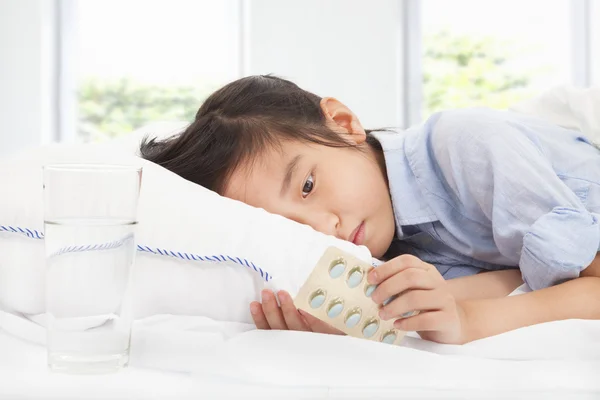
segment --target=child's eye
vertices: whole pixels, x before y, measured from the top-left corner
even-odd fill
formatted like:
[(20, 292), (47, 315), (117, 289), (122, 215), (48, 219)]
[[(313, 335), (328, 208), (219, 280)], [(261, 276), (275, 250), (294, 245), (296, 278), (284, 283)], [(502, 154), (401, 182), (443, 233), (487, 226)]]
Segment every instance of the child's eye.
[(313, 190), (314, 186), (314, 179), (312, 174), (309, 176), (304, 184), (302, 192), (302, 197), (306, 198), (311, 191)]

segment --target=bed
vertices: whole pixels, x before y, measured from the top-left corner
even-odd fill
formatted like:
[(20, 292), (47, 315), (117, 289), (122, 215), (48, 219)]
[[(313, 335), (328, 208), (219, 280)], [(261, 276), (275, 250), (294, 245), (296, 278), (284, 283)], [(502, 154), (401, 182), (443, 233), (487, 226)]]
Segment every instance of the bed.
[[(269, 399), (318, 398), (342, 399), (443, 398), (477, 399), (494, 398), (561, 398), (600, 399), (600, 321), (567, 320), (532, 326), (460, 346), (442, 345), (424, 341), (414, 334), (407, 336), (400, 347), (346, 337), (279, 331), (257, 331), (247, 323), (222, 321), (209, 318), (207, 311), (176, 315), (162, 310), (156, 313), (146, 313), (134, 323), (130, 367), (116, 374), (92, 376), (51, 374), (46, 368), (45, 333), (38, 317), (0, 311), (0, 399), (32, 399), (251, 398)], [(593, 91), (557, 89), (532, 102), (516, 107), (517, 111), (540, 115), (556, 122), (588, 133), (591, 138), (600, 139), (600, 123), (597, 119), (600, 93), (598, 88)], [(175, 310), (189, 311), (188, 305), (203, 303), (192, 295), (201, 291), (194, 287), (188, 295), (180, 295)], [(22, 293), (12, 280), (11, 290), (19, 292), (25, 300), (23, 309), (32, 308), (36, 303), (30, 294)], [(152, 286), (148, 292), (155, 292), (161, 288)], [(213, 310), (214, 302), (203, 302)], [(233, 275), (222, 278), (229, 283)], [(172, 293), (174, 285), (167, 288)]]
[(600, 398), (600, 321), (569, 320), (537, 325), (460, 346), (436, 344), (422, 340), (412, 333), (404, 339), (402, 346), (394, 346), (346, 337), (282, 331), (257, 331), (247, 324), (214, 320), (204, 317), (158, 315), (136, 321), (133, 329), (131, 365), (119, 373), (107, 375), (65, 375), (48, 372), (45, 364), (44, 328), (27, 317), (1, 312), (0, 317), (0, 399), (59, 399), (221, 398), (258, 398), (262, 399), (303, 398), (357, 399), (362, 398), (459, 398), (463, 399), (502, 398)]

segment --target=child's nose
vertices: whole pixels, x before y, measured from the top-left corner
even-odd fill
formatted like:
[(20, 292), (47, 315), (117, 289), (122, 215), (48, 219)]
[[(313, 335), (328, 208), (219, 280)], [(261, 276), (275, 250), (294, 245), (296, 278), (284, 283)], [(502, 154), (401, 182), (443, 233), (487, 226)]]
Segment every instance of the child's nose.
[(339, 233), (340, 219), (333, 213), (325, 212), (323, 213), (318, 213), (311, 217), (312, 221), (309, 224), (316, 230), (320, 232), (324, 233), (328, 235), (339, 237)]

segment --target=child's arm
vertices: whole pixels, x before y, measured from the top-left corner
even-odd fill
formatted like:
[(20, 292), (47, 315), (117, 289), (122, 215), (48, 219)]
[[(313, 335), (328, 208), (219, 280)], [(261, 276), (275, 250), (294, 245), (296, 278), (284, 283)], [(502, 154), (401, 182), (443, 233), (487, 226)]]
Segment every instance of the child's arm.
[[(310, 331), (319, 333), (340, 334), (344, 333), (308, 314), (301, 313), (295, 308), (291, 296), (286, 291), (280, 291), (276, 294), (269, 290), (263, 290), (261, 297), (262, 302), (252, 302), (250, 309), (253, 320), (258, 329), (267, 329)], [(502, 270), (482, 273), (475, 275), (457, 278), (446, 281), (448, 289), (456, 301), (493, 298), (507, 296), (519, 286), (522, 282), (519, 270)]]
[(595, 277), (600, 278), (600, 253), (597, 253), (596, 256), (590, 265), (586, 269), (581, 272), (580, 276), (585, 277)]
[[(576, 139), (571, 133), (541, 121), (522, 120), (507, 114), (477, 110), (462, 110), (442, 114), (430, 124), (430, 145), (443, 185), (431, 184), (431, 190), (450, 199), (460, 210), (465, 221), (473, 220), (492, 228), (492, 236), (498, 252), (512, 265), (518, 265), (527, 284), (533, 290), (546, 288), (576, 277), (592, 262), (600, 247), (600, 214), (593, 212), (594, 207), (586, 208), (588, 203), (592, 206), (596, 200), (595, 195), (600, 178), (597, 173), (600, 159), (590, 145)], [(561, 157), (559, 148), (547, 148), (548, 144), (539, 139), (544, 135), (563, 139), (565, 147), (581, 151), (580, 167), (556, 172), (554, 166), (566, 163)]]
[(504, 270), (481, 273), (474, 275), (451, 279), (447, 281), (449, 290), (457, 301), (481, 299), (499, 298), (507, 296), (522, 284), (521, 272), (517, 269)]
[(460, 305), (464, 312), (464, 343), (523, 327), (545, 322), (569, 319), (600, 319), (600, 256), (596, 256), (593, 264), (581, 273), (582, 277), (551, 287), (516, 296), (493, 299), (467, 300), (461, 301)]
[[(393, 295), (399, 296), (384, 308), (386, 313), (382, 318), (394, 319), (409, 311), (418, 310), (421, 314), (396, 321), (397, 328), (410, 331), (418, 331), (423, 338), (444, 343), (460, 344), (539, 323), (565, 319), (600, 319), (600, 255), (597, 255), (593, 263), (582, 272), (582, 277), (550, 288), (511, 297), (492, 298), (492, 296), (506, 296), (520, 284), (517, 271), (498, 271), (445, 281), (435, 267), (411, 256), (400, 256), (378, 267), (369, 274), (369, 282), (380, 286), (372, 295), (373, 300), (379, 303)], [(343, 334), (324, 322), (309, 315), (299, 314), (288, 292), (281, 291), (277, 294), (281, 307), (277, 303), (272, 291), (264, 290), (262, 304), (254, 301), (251, 305), (252, 316), (258, 329), (284, 329)], [(476, 290), (466, 287), (473, 284), (481, 285), (482, 289)], [(467, 295), (460, 291), (466, 289)]]
[(393, 295), (398, 294), (397, 299), (382, 308), (384, 319), (394, 319), (414, 309), (422, 312), (412, 317), (397, 320), (395, 324), (399, 329), (418, 332), (423, 338), (443, 343), (461, 344), (520, 328), (540, 323), (568, 319), (600, 319), (600, 258), (598, 254), (593, 263), (582, 272), (582, 277), (549, 288), (511, 297), (497, 298), (456, 300), (449, 286), (449, 281), (444, 281), (434, 267), (414, 257), (408, 256), (400, 256), (380, 266), (369, 273), (369, 282), (379, 286), (372, 294), (373, 300), (379, 303)]

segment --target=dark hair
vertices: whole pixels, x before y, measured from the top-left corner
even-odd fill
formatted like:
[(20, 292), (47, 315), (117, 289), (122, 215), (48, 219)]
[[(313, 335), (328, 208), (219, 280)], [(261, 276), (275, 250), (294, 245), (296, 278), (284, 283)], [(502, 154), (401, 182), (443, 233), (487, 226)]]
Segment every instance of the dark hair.
[[(222, 194), (227, 181), (237, 166), (244, 162), (252, 162), (268, 146), (279, 146), (283, 140), (296, 140), (334, 147), (346, 147), (353, 146), (340, 135), (326, 127), (325, 118), (320, 106), (321, 97), (302, 89), (286, 79), (268, 75), (245, 77), (228, 84), (215, 92), (207, 98), (198, 111), (193, 122), (180, 134), (161, 141), (146, 138), (141, 142), (140, 152), (142, 157), (162, 166), (188, 180)], [(378, 142), (368, 132), (367, 142), (381, 150)]]

